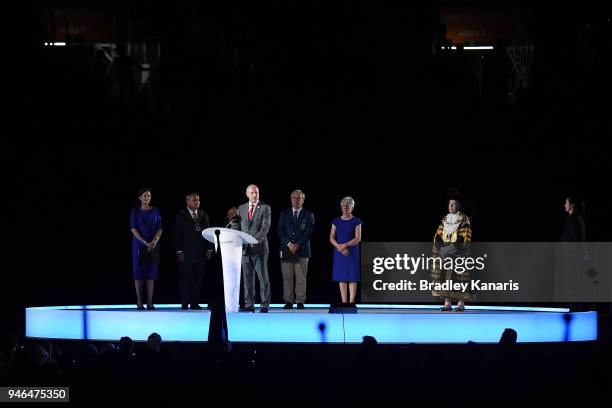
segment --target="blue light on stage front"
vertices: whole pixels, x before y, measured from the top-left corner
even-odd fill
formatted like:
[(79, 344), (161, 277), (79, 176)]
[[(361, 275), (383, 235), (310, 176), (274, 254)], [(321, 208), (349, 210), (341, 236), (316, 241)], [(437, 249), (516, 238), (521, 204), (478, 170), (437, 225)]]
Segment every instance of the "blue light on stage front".
[(133, 305), (116, 305), (108, 306), (97, 305), (93, 306), (76, 306), (38, 307), (26, 309), (26, 336), (56, 339), (79, 339), (116, 341), (125, 335), (136, 341), (146, 341), (150, 333), (157, 332), (164, 341), (188, 341), (207, 342), (211, 314), (207, 311), (190, 311), (182, 312), (176, 309), (176, 305), (160, 305), (155, 312), (137, 311)]
[[(270, 342), (293, 343), (319, 343), (323, 342), (334, 343), (344, 343), (343, 315), (339, 314), (328, 314), (326, 310), (320, 313), (281, 313), (272, 312), (267, 314), (255, 313), (227, 313), (227, 320), (229, 336), (229, 340), (233, 342)], [(324, 331), (320, 330), (320, 324), (324, 324)]]
[(481, 313), (447, 314), (443, 313), (429, 314), (385, 314), (373, 313), (351, 314), (345, 315), (346, 343), (361, 343), (364, 336), (374, 336), (379, 343), (463, 343), (470, 341), (481, 343), (497, 343), (506, 328), (511, 328), (518, 332), (517, 342), (554, 342), (567, 341), (588, 341), (597, 339), (597, 312), (573, 313), (570, 321), (567, 325), (563, 313), (539, 313)]
[(35, 337), (57, 339), (82, 339), (84, 333), (83, 316), (83, 312), (78, 310), (72, 311), (51, 307), (40, 307), (36, 308), (26, 308), (26, 337)]
[(129, 318), (123, 313), (108, 311), (87, 312), (89, 317), (89, 338), (96, 339), (116, 340), (122, 336), (128, 336), (134, 340), (146, 340), (151, 333), (155, 332), (159, 334), (164, 341), (193, 341), (204, 342), (208, 340), (210, 313), (206, 312), (189, 313), (157, 311), (153, 312), (125, 312), (130, 314)]
[[(359, 305), (357, 313), (329, 314), (327, 304), (317, 308), (309, 307), (305, 310), (285, 310), (279, 305), (266, 314), (256, 313), (231, 313), (227, 315), (229, 339), (235, 342), (319, 343), (361, 343), (364, 335), (373, 336), (381, 343), (463, 343), (470, 341), (481, 343), (497, 343), (505, 328), (513, 328), (518, 334), (518, 342), (592, 341), (597, 339), (597, 312), (563, 313), (564, 309), (546, 308), (547, 311), (535, 311), (536, 308), (488, 306), (468, 306), (465, 313), (443, 313), (430, 310), (438, 306), (426, 305)], [(184, 341), (207, 342), (210, 319), (210, 312), (206, 310), (196, 311), (181, 311), (179, 305), (158, 305), (156, 312), (137, 311), (133, 305), (90, 305), (86, 306), (59, 306), (26, 308), (26, 336), (53, 339), (80, 339), (116, 341), (123, 336), (128, 336), (137, 341), (144, 341), (153, 332), (159, 333), (165, 341)]]
[(596, 340), (598, 335), (597, 330), (597, 312), (591, 311), (593, 312), (583, 312), (571, 313), (569, 322), (566, 322), (562, 315), (560, 320), (563, 320), (563, 325), (567, 328), (568, 336), (567, 341), (581, 341)]

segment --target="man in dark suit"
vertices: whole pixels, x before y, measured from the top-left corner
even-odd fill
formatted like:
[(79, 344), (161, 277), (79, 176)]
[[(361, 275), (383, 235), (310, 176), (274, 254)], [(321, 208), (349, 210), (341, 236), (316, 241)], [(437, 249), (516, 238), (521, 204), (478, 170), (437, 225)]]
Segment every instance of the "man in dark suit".
[(303, 309), (306, 297), (306, 282), (308, 263), (311, 253), (310, 239), (314, 228), (314, 216), (312, 212), (302, 207), (306, 196), (301, 190), (294, 190), (291, 194), (292, 207), (283, 211), (279, 217), (278, 228), (280, 243), (280, 250), (281, 270), (283, 277), (283, 293), (285, 304), (284, 309), (293, 309), (293, 303), (297, 303), (297, 309)]
[(176, 216), (175, 221), (174, 240), (179, 272), (179, 281), (182, 309), (186, 310), (190, 306), (193, 311), (201, 309), (199, 303), (202, 284), (206, 271), (206, 261), (212, 257), (212, 244), (203, 238), (202, 231), (210, 226), (208, 215), (200, 209), (200, 196), (196, 193), (191, 193), (186, 196), (187, 208), (180, 210)]
[(232, 228), (245, 232), (254, 237), (259, 242), (255, 244), (248, 244), (243, 247), (242, 266), (244, 293), (244, 306), (240, 311), (254, 311), (255, 297), (255, 273), (260, 283), (261, 306), (260, 313), (267, 313), (271, 299), (271, 294), (268, 273), (268, 267), (267, 263), (269, 250), (267, 236), (271, 223), (271, 207), (259, 200), (259, 190), (257, 186), (252, 184), (247, 187), (246, 192), (249, 201), (238, 207), (239, 222), (232, 223)]

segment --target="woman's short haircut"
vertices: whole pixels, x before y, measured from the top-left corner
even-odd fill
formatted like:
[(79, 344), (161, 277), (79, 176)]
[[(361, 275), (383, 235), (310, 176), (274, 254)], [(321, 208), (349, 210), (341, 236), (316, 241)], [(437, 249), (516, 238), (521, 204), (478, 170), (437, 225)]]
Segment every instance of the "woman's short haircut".
[(352, 197), (348, 196), (345, 196), (340, 202), (340, 204), (341, 206), (346, 203), (350, 206), (351, 209), (353, 209), (355, 205), (355, 201)]

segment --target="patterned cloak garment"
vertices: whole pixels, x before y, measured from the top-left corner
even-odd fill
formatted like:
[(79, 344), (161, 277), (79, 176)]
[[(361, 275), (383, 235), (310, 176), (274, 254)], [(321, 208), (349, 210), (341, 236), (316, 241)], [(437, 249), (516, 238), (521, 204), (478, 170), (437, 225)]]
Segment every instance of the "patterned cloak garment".
[[(440, 259), (444, 262), (445, 258), (451, 257), (455, 258), (469, 256), (470, 252), (470, 245), (472, 233), (469, 217), (461, 212), (454, 214), (447, 214), (442, 220), (434, 236), (433, 256)], [(431, 275), (432, 283), (442, 283), (451, 279), (455, 283), (471, 283), (471, 273), (467, 270), (460, 274), (450, 269), (439, 268), (441, 262), (435, 262), (434, 266), (431, 270)], [(466, 292), (452, 290), (432, 290), (432, 296), (437, 297), (448, 298), (452, 300), (473, 300), (473, 292), (469, 286)]]

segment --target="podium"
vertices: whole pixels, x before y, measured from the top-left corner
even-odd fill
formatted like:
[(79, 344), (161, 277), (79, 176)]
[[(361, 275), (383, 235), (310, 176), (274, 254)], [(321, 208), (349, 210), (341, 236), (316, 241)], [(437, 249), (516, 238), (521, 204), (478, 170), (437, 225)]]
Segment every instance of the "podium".
[(216, 230), (220, 231), (219, 240), (221, 247), (224, 292), (225, 306), (226, 312), (237, 312), (239, 308), (239, 302), (241, 271), (241, 265), (243, 244), (256, 244), (257, 240), (250, 235), (241, 231), (227, 228), (215, 227), (211, 227), (202, 231), (202, 236), (207, 240), (215, 244), (215, 249), (217, 250)]

